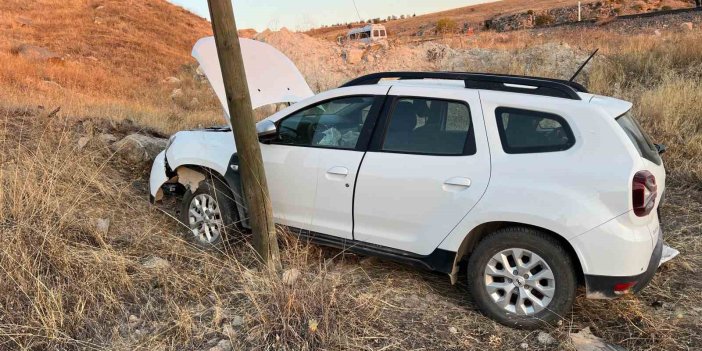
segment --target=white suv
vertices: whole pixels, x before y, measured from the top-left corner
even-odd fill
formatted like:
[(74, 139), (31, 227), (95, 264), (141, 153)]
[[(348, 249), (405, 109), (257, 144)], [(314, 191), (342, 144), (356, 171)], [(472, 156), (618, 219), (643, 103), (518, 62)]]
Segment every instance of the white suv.
[[(368, 255), (376, 255), (446, 273), (455, 284), (459, 271), (465, 269), (472, 297), (485, 314), (506, 325), (533, 328), (562, 317), (570, 310), (579, 283), (586, 286), (587, 298), (608, 298), (639, 291), (650, 281), (659, 264), (663, 244), (657, 211), (665, 185), (665, 172), (658, 150), (630, 115), (631, 102), (590, 94), (580, 85), (567, 81), (542, 78), (448, 72), (401, 72), (379, 73), (358, 78), (339, 88), (314, 95), (290, 61), (265, 43), (241, 40), (254, 106), (283, 102), (293, 103), (257, 124), (275, 221), (310, 241)], [(182, 195), (181, 220), (190, 227), (194, 241), (207, 245), (217, 244), (226, 239), (227, 227), (247, 227), (246, 204), (242, 200), (236, 151), (231, 129), (225, 127), (178, 132), (154, 163), (151, 176), (151, 198), (153, 203), (168, 195)], [(194, 52), (220, 99), (224, 94), (213, 39), (207, 38), (197, 43)]]

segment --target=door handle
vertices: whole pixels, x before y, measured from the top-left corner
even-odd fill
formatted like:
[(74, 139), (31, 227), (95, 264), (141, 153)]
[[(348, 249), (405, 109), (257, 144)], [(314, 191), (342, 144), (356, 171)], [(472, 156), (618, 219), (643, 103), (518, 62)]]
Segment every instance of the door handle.
[(448, 179), (443, 183), (446, 185), (457, 186), (465, 188), (467, 188), (471, 186), (471, 181), (469, 178), (461, 177), (456, 177)]
[(344, 176), (344, 177), (348, 175), (349, 171), (346, 167), (337, 166), (330, 168), (327, 172), (328, 174), (335, 175)]

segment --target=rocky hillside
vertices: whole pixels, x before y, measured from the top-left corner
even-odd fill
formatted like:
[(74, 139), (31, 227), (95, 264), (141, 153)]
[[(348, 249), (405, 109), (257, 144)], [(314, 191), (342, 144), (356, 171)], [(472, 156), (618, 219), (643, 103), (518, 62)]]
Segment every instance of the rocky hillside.
[[(612, 17), (612, 16), (682, 8), (694, 6), (694, 0), (548, 0), (532, 1), (510, 0), (503, 0), (495, 2), (464, 7), (428, 14), (387, 21), (382, 20), (392, 40), (406, 41), (414, 37), (424, 37), (436, 34), (439, 21), (449, 25), (443, 31), (447, 34), (463, 34), (472, 33), (485, 29), (486, 25), (493, 29), (500, 30), (508, 30), (529, 28), (577, 20), (577, 5), (580, 1), (583, 6), (583, 19)], [(329, 40), (334, 40), (340, 35), (345, 35), (348, 30), (347, 26), (331, 26), (311, 30), (306, 33), (312, 36)], [(362, 26), (355, 23), (350, 26)]]

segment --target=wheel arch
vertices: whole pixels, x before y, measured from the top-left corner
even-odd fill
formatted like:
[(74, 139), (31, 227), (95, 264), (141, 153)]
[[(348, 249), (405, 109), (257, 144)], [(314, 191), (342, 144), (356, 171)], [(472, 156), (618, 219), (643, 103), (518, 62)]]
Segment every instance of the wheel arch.
[(456, 253), (453, 266), (453, 270), (450, 274), (452, 284), (456, 283), (461, 264), (475, 248), (479, 242), (489, 234), (503, 228), (510, 227), (525, 227), (537, 230), (545, 233), (557, 240), (562, 247), (566, 250), (575, 266), (576, 275), (579, 283), (584, 283), (584, 273), (579, 256), (570, 242), (563, 236), (549, 229), (529, 224), (516, 222), (504, 221), (491, 221), (479, 225), (470, 230), (463, 240)]
[[(206, 166), (194, 164), (181, 164), (173, 170), (169, 170), (173, 177), (177, 177), (177, 182), (181, 184), (188, 190), (195, 191), (201, 181), (205, 180), (209, 176), (224, 184), (231, 194), (235, 203), (238, 217), (242, 226), (249, 228), (249, 224), (246, 211), (246, 207), (242, 191), (238, 169), (238, 164), (229, 162), (236, 167), (228, 167), (225, 175), (213, 169)], [(233, 161), (237, 160), (235, 154), (232, 158)]]

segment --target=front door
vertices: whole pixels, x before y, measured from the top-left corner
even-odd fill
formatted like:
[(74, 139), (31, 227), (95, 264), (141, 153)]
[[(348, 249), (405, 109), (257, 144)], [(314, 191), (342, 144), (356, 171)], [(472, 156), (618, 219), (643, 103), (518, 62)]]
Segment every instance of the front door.
[(277, 121), (278, 137), (268, 144), (262, 144), (262, 153), (270, 191), (274, 217), (277, 223), (315, 232), (351, 239), (353, 186), (355, 182), (356, 174), (366, 146), (381, 103), (387, 90), (385, 86), (380, 97), (373, 95), (346, 95), (325, 100), (303, 108)]
[(480, 199), (487, 187), (490, 175), (490, 158), (478, 92), (446, 87), (394, 87), (389, 91), (387, 113), (380, 120), (369, 149), (364, 158), (358, 175), (354, 205), (354, 239), (423, 255), (430, 254)]

